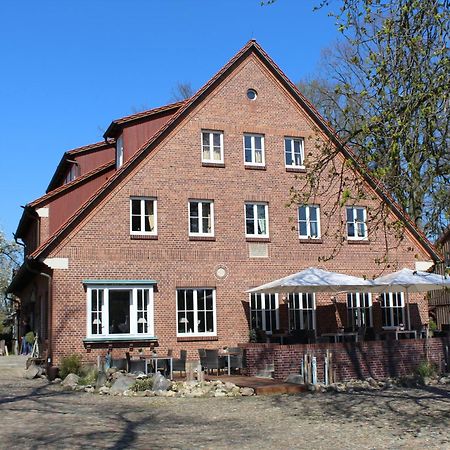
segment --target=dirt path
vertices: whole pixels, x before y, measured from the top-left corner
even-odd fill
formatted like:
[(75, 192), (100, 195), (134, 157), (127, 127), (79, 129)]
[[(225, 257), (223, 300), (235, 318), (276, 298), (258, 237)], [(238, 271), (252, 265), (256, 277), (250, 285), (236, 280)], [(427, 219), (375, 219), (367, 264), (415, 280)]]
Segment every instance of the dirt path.
[(307, 394), (241, 398), (210, 398), (206, 399), (101, 397), (97, 395), (62, 391), (59, 386), (49, 384), (44, 380), (27, 380), (17, 377), (17, 369), (5, 366), (5, 358), (0, 359), (0, 449), (44, 449), (62, 448), (85, 449), (98, 448), (121, 449), (129, 448), (152, 449), (164, 448), (183, 449), (199, 448), (216, 449), (234, 448), (257, 449), (301, 448), (306, 449), (450, 449), (450, 388), (394, 389), (377, 392), (326, 394)]

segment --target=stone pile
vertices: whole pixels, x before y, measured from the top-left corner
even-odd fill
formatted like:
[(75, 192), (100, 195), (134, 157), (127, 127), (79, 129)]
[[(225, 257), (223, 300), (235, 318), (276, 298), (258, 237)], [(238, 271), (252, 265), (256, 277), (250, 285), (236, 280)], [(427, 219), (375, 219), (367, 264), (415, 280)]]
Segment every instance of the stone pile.
[[(132, 374), (114, 369), (108, 369), (107, 374), (100, 374), (98, 380), (105, 380), (103, 385), (84, 385), (80, 383), (83, 380), (75, 374), (69, 374), (61, 383), (62, 387), (69, 390), (82, 391), (103, 395), (147, 397), (159, 396), (160, 397), (182, 397), (189, 398), (212, 397), (231, 397), (250, 396), (254, 395), (254, 389), (245, 387), (241, 388), (230, 382), (214, 381), (183, 381), (171, 382), (159, 374), (149, 378), (142, 373), (136, 374)], [(144, 390), (134, 391), (133, 386), (137, 380), (145, 380), (152, 377), (153, 388)]]

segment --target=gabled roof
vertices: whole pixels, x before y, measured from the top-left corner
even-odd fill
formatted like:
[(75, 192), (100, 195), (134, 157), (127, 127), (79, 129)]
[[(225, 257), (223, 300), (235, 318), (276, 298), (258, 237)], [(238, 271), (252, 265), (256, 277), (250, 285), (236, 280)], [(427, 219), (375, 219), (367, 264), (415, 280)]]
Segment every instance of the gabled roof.
[(29, 218), (36, 217), (35, 210), (49, 201), (58, 196), (63, 194), (68, 191), (74, 189), (96, 177), (101, 175), (111, 169), (116, 165), (114, 160), (102, 165), (64, 185), (61, 186), (49, 192), (30, 203), (25, 205), (23, 213), (15, 234), (17, 238), (23, 237), (21, 236), (26, 227)]
[(29, 257), (34, 258), (41, 258), (46, 256), (104, 197), (135, 167), (144, 159), (146, 155), (158, 146), (181, 121), (245, 59), (251, 54), (255, 55), (267, 68), (309, 115), (326, 136), (330, 138), (344, 156), (352, 161), (356, 169), (380, 197), (390, 205), (395, 215), (401, 219), (412, 234), (435, 260), (441, 260), (441, 256), (422, 232), (416, 228), (413, 222), (378, 182), (370, 176), (364, 165), (360, 163), (351, 149), (340, 142), (335, 132), (306, 98), (302, 95), (298, 89), (286, 76), (255, 40), (251, 40), (212, 78), (192, 97), (183, 103), (171, 118), (92, 196), (45, 242)]
[(184, 100), (178, 102), (155, 108), (124, 117), (116, 120), (112, 121), (108, 128), (105, 132), (103, 136), (106, 139), (111, 137), (115, 137), (119, 132), (123, 126), (127, 126), (135, 124), (150, 119), (156, 118), (155, 116), (167, 115), (168, 114), (173, 114), (185, 104), (189, 100)]
[(73, 149), (65, 152), (62, 157), (48, 186), (45, 193), (48, 193), (56, 188), (62, 176), (64, 176), (70, 164), (70, 163), (67, 161), (76, 156), (97, 151), (100, 151), (111, 147), (116, 144), (114, 140), (107, 141), (103, 141)]

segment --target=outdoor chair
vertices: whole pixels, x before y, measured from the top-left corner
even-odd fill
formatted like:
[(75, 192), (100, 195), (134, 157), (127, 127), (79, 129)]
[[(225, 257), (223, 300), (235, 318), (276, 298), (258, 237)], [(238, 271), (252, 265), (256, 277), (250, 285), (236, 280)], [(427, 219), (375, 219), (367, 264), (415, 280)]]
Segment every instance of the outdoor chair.
[(200, 361), (201, 366), (203, 371), (206, 370), (207, 366), (206, 354), (205, 349), (198, 349), (198, 350)]
[(187, 351), (185, 350), (181, 350), (180, 353), (180, 358), (174, 358), (172, 361), (172, 371), (185, 372), (186, 374), (186, 369)]
[(140, 372), (147, 373), (146, 360), (144, 359), (135, 360), (131, 359), (130, 354), (131, 353), (127, 352), (126, 353), (127, 372), (131, 373)]
[(238, 369), (240, 374), (244, 366), (244, 352), (242, 348), (240, 347), (229, 347), (227, 350), (231, 353), (235, 353), (230, 355), (230, 370), (234, 370)]
[(209, 374), (212, 370), (216, 370), (219, 376), (220, 370), (225, 368), (225, 361), (224, 359), (219, 357), (218, 350), (216, 349), (207, 349), (205, 350), (206, 358), (206, 368)]

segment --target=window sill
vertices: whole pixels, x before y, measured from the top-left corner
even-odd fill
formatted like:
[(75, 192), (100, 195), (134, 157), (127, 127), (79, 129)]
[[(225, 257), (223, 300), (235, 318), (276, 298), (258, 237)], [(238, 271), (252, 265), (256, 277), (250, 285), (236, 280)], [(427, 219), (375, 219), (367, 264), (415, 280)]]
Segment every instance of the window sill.
[(158, 338), (155, 336), (139, 337), (133, 336), (128, 337), (113, 338), (109, 337), (92, 337), (83, 339), (83, 345), (89, 353), (91, 349), (106, 348), (125, 348), (132, 349), (135, 347), (148, 347), (152, 348), (158, 345)]
[(186, 336), (180, 337), (182, 336), (178, 337), (177, 338), (177, 342), (189, 342), (208, 341), (218, 341), (218, 336)]
[(202, 167), (210, 167), (221, 168), (225, 168), (225, 163), (221, 162), (212, 162), (202, 161)]
[(270, 242), (270, 238), (268, 237), (246, 237), (246, 241), (249, 242), (259, 242), (268, 243)]
[(367, 239), (347, 239), (347, 243), (350, 245), (359, 245), (357, 244), (364, 245), (370, 245), (370, 241)]
[(304, 167), (286, 167), (286, 172), (302, 173), (306, 173), (306, 168)]
[(250, 165), (244, 165), (245, 170), (261, 170), (265, 171), (266, 170), (266, 166), (265, 165), (261, 166), (256, 165), (252, 165), (248, 164)]
[(191, 236), (193, 235), (189, 236), (189, 241), (214, 241), (216, 240), (215, 236)]
[(130, 239), (135, 240), (157, 240), (159, 236), (155, 235), (146, 235), (130, 234)]
[(299, 238), (299, 242), (303, 244), (322, 244), (323, 242), (324, 241), (320, 238), (316, 239), (309, 238)]

